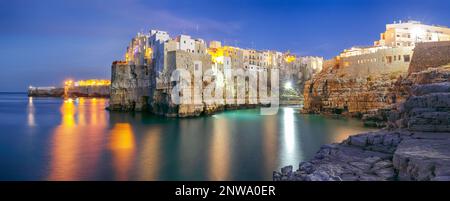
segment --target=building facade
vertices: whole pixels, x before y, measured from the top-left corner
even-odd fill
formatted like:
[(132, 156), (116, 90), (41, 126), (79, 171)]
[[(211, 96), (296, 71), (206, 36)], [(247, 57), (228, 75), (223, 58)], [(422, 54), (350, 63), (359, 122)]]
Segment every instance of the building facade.
[(385, 32), (380, 34), (380, 40), (374, 41), (374, 46), (360, 47), (353, 47), (342, 52), (336, 57), (327, 62), (328, 67), (335, 67), (337, 76), (363, 77), (373, 74), (377, 74), (401, 72), (406, 72), (413, 56), (413, 49), (417, 43), (445, 41), (450, 41), (450, 29), (442, 26), (426, 25), (416, 21), (399, 22), (399, 23), (387, 24)]
[[(127, 49), (124, 61), (113, 62), (111, 91), (110, 108), (120, 110), (144, 110), (149, 107), (153, 112), (170, 116), (190, 116), (215, 110), (221, 106), (205, 104), (205, 101), (188, 105), (174, 105), (171, 101), (171, 91), (176, 84), (171, 80), (174, 70), (186, 70), (193, 76), (190, 91), (194, 91), (194, 84), (204, 87), (208, 82), (202, 82), (202, 77), (194, 77), (197, 68), (201, 66), (203, 73), (209, 70), (216, 72), (224, 72), (225, 69), (236, 70), (245, 76), (266, 70), (270, 81), (270, 69), (279, 69), (280, 81), (280, 86), (285, 82), (292, 82), (295, 90), (302, 92), (301, 84), (314, 73), (320, 71), (323, 58), (319, 57), (300, 57), (291, 54), (268, 50), (263, 51), (230, 46), (224, 46), (218, 41), (211, 41), (209, 45), (202, 39), (197, 39), (187, 35), (182, 35), (172, 38), (166, 31), (152, 30), (148, 33), (138, 33), (136, 37), (132, 39)], [(245, 86), (238, 86), (226, 80), (219, 80), (216, 73), (209, 82), (213, 81), (232, 89), (233, 94), (242, 89), (249, 91), (249, 79), (245, 78)], [(199, 94), (191, 94), (193, 98)]]

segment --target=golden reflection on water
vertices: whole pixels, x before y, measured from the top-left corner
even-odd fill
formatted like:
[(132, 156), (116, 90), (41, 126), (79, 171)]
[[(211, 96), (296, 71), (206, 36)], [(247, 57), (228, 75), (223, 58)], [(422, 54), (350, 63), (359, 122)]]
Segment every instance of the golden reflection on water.
[(214, 180), (219, 181), (228, 179), (230, 170), (230, 157), (232, 154), (230, 148), (230, 134), (228, 129), (229, 127), (227, 120), (224, 118), (218, 118), (214, 119), (213, 132), (211, 133), (212, 137), (209, 150), (210, 150), (209, 159), (210, 164), (209, 165), (209, 180)]
[(77, 144), (78, 139), (77, 134), (75, 128), (75, 107), (73, 102), (64, 101), (60, 109), (62, 115), (62, 119), (61, 124), (54, 131), (52, 140), (51, 163), (50, 171), (49, 180), (73, 180), (77, 178), (78, 165), (79, 163), (75, 160), (79, 150)]
[(264, 123), (263, 144), (263, 150), (262, 150), (264, 154), (265, 168), (267, 170), (271, 168), (276, 167), (278, 150), (277, 133), (277, 119), (273, 116), (268, 116), (268, 117), (264, 119)]
[[(103, 133), (107, 125), (104, 109), (106, 105), (106, 99), (100, 104), (92, 104), (91, 99), (80, 98), (75, 100), (67, 100), (63, 102), (60, 108), (61, 118), (61, 124), (54, 129), (51, 141), (51, 149), (50, 154), (51, 156), (48, 180), (81, 180), (90, 176), (89, 174), (95, 174), (95, 172), (102, 148)], [(94, 120), (102, 116), (102, 121)], [(91, 115), (86, 119), (88, 113)]]
[(129, 180), (130, 176), (130, 170), (132, 166), (135, 155), (135, 141), (133, 131), (131, 125), (128, 123), (116, 123), (113, 128), (110, 135), (109, 147), (112, 152), (113, 156), (113, 165), (116, 172), (116, 180)]
[(161, 159), (160, 154), (161, 132), (161, 128), (157, 127), (151, 127), (146, 133), (141, 145), (143, 146), (141, 151), (139, 154), (139, 163), (138, 168), (139, 180), (158, 180), (158, 173), (160, 169)]

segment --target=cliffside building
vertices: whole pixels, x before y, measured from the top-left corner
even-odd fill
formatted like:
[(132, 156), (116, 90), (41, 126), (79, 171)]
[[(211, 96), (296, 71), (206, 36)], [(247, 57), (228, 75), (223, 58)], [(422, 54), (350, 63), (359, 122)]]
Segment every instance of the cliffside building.
[[(336, 57), (323, 63), (323, 70), (312, 79), (306, 82), (304, 90), (304, 103), (303, 112), (312, 113), (344, 113), (360, 117), (363, 115), (372, 113), (377, 110), (391, 107), (404, 100), (409, 90), (399, 91), (393, 91), (399, 84), (399, 76), (405, 77), (432, 67), (434, 68), (448, 64), (450, 37), (450, 29), (442, 26), (425, 25), (415, 21), (409, 21), (386, 25), (386, 31), (381, 34), (380, 40), (374, 42), (374, 46), (362, 47), (353, 47), (342, 52)], [(427, 80), (431, 79), (433, 72), (422, 76), (421, 80)], [(445, 80), (445, 76), (438, 78)]]
[[(152, 30), (148, 33), (138, 33), (136, 37), (132, 39), (127, 49), (124, 61), (117, 61), (112, 64), (110, 109), (117, 110), (150, 110), (155, 113), (170, 116), (191, 116), (215, 111), (228, 105), (208, 105), (200, 96), (200, 102), (196, 101), (201, 94), (195, 93), (194, 85), (203, 87), (214, 81), (226, 87), (234, 86), (233, 93), (243, 88), (225, 80), (221, 81), (215, 74), (210, 82), (202, 82), (202, 77), (194, 77), (201, 66), (201, 73), (211, 69), (215, 72), (227, 69), (241, 69), (246, 76), (248, 72), (270, 71), (270, 69), (279, 69), (280, 83), (289, 80), (300, 95), (303, 90), (303, 83), (312, 77), (312, 74), (320, 71), (323, 58), (319, 57), (298, 57), (289, 53), (283, 53), (275, 51), (262, 51), (222, 45), (220, 41), (211, 41), (209, 45), (202, 39), (196, 39), (186, 35), (180, 35), (172, 39), (166, 31)], [(176, 83), (171, 81), (172, 72), (182, 69), (190, 72), (192, 77), (190, 85), (191, 96), (193, 104), (186, 104), (176, 105), (171, 102), (171, 92)], [(243, 87), (247, 90), (249, 86), (247, 78)]]
[(416, 21), (400, 22), (399, 23), (387, 24), (385, 32), (380, 34), (380, 40), (374, 41), (374, 46), (360, 47), (353, 47), (342, 52), (336, 57), (332, 59), (332, 62), (328, 62), (329, 65), (324, 67), (328, 68), (335, 67), (337, 76), (363, 77), (372, 74), (378, 74), (398, 72), (406, 72), (412, 57), (414, 47), (416, 43), (444, 41), (450, 41), (450, 29), (446, 27), (440, 26), (426, 25)]

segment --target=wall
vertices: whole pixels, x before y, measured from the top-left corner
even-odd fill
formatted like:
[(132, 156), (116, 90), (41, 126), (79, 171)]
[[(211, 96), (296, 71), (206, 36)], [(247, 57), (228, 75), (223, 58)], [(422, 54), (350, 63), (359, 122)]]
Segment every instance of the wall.
[[(374, 53), (345, 57), (341, 57), (339, 61), (338, 59), (340, 71), (337, 74), (352, 77), (364, 77), (373, 74), (378, 74), (396, 72), (406, 72), (408, 68), (413, 54), (412, 47), (399, 47), (393, 48), (380, 49)], [(409, 58), (409, 60), (404, 60), (406, 54)], [(389, 57), (391, 58), (391, 62), (387, 62)]]
[(414, 56), (411, 62), (411, 65), (408, 71), (409, 74), (416, 72), (419, 72), (431, 67), (436, 67), (450, 63), (450, 40), (445, 42), (438, 42), (418, 43), (414, 50)]
[(110, 86), (106, 86), (74, 86), (69, 88), (67, 92), (68, 96), (71, 97), (109, 97), (110, 95)]

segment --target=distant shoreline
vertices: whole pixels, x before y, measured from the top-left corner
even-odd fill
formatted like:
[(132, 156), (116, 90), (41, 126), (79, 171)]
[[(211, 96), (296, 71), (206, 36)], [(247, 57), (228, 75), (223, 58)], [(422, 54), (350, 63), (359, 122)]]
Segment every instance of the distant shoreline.
[(6, 92), (0, 91), (0, 93), (7, 94), (27, 94), (27, 92)]

